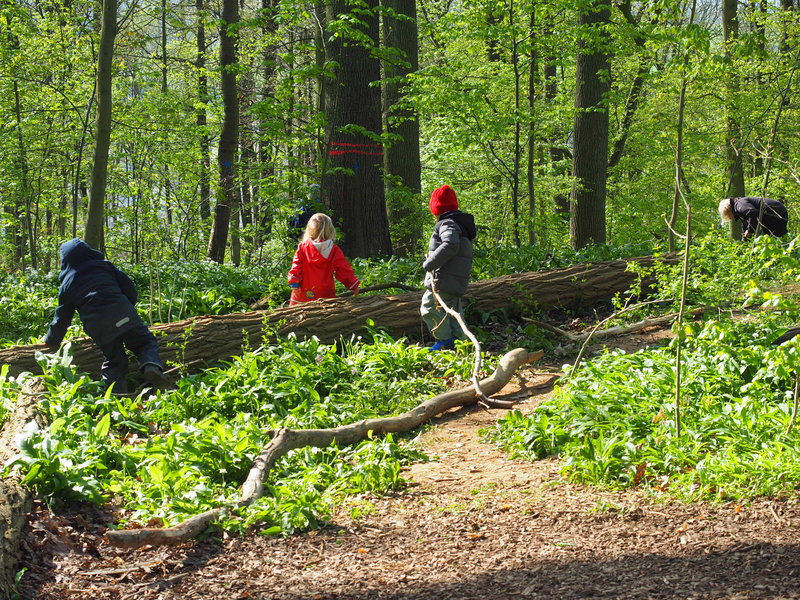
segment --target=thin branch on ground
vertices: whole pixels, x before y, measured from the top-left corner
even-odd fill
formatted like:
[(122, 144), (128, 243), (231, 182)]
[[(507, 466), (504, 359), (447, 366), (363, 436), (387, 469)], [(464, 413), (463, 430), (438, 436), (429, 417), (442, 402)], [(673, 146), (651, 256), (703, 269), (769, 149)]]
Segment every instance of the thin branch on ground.
[(645, 301), (622, 309), (599, 322), (591, 331), (581, 347), (581, 348), (569, 376), (571, 379), (575, 374), (589, 342), (599, 329), (607, 322), (616, 318), (625, 313), (647, 305), (661, 303), (672, 302), (672, 299), (659, 299), (657, 300)]
[[(669, 322), (676, 317), (679, 313), (671, 313), (658, 317), (646, 318), (640, 321), (627, 326), (617, 326), (602, 330), (597, 331), (592, 338), (599, 339), (630, 334), (652, 326), (659, 326)], [(586, 340), (591, 334), (589, 331), (581, 334), (573, 334), (545, 322), (525, 317), (521, 317), (524, 321), (556, 334), (572, 342), (581, 342)], [(706, 310), (703, 308), (696, 308), (692, 314), (695, 318), (701, 315)]]

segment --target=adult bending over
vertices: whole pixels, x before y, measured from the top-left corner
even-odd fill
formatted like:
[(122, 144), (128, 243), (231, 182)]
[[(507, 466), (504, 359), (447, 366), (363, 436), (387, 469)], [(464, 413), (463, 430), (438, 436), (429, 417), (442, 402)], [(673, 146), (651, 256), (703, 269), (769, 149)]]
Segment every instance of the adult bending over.
[(787, 209), (780, 201), (765, 197), (760, 228), (758, 226), (759, 213), (761, 212), (762, 199), (758, 197), (723, 198), (719, 205), (719, 214), (724, 221), (738, 220), (742, 222), (743, 237), (748, 238), (759, 234), (767, 234), (780, 237), (787, 233), (788, 215)]

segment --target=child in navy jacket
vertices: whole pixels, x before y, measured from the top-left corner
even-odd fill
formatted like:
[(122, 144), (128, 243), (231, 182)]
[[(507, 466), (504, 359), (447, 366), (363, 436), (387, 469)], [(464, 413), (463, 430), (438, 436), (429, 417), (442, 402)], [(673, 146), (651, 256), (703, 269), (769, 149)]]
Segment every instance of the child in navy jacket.
[(58, 349), (77, 309), (85, 331), (99, 347), (103, 354), (102, 377), (107, 386), (114, 384), (115, 393), (127, 393), (125, 376), (129, 367), (125, 346), (137, 356), (140, 370), (155, 387), (163, 389), (169, 385), (169, 379), (164, 374), (155, 337), (143, 323), (134, 306), (138, 301), (137, 291), (129, 277), (104, 258), (103, 254), (93, 249), (82, 240), (76, 238), (60, 246), (61, 266), (58, 306), (44, 341), (52, 350)]

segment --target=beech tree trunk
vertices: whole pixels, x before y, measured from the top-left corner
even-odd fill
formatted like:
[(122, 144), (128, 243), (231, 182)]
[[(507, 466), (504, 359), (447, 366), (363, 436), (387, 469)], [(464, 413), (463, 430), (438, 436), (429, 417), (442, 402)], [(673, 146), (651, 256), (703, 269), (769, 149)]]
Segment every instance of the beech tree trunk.
[[(725, 110), (727, 127), (725, 137), (726, 166), (728, 179), (726, 197), (742, 197), (746, 196), (742, 156), (741, 140), (742, 132), (738, 118), (737, 99), (739, 88), (738, 74), (732, 69), (727, 72), (727, 82)], [(739, 32), (738, 15), (738, 6), (736, 0), (722, 0), (722, 15), (723, 35), (726, 56), (730, 56), (732, 47), (736, 44)], [(742, 232), (741, 221), (733, 218), (730, 222), (730, 234), (732, 238), (738, 240), (742, 240)]]
[(606, 218), (605, 213), (608, 152), (609, 116), (606, 96), (610, 90), (610, 68), (608, 42), (609, 35), (605, 29), (610, 19), (610, 10), (601, 2), (593, 1), (583, 6), (579, 13), (578, 28), (587, 34), (579, 38), (576, 71), (575, 112), (573, 135), (573, 177), (575, 181), (571, 197), (570, 244), (577, 250), (591, 244), (601, 244), (606, 242)]
[(92, 168), (92, 183), (83, 239), (94, 248), (104, 252), (104, 210), (105, 194), (112, 122), (112, 87), (113, 51), (117, 28), (117, 0), (104, 0), (102, 4), (103, 9), (100, 42), (99, 47), (96, 85), (97, 95), (97, 106), (94, 161)]
[(388, 255), (392, 252), (382, 175), (383, 147), (378, 137), (382, 132), (381, 88), (370, 84), (380, 81), (380, 62), (371, 50), (379, 45), (378, 1), (370, 0), (355, 8), (343, 0), (335, 0), (327, 5), (327, 22), (329, 27), (339, 19), (356, 18), (350, 25), (363, 33), (363, 38), (356, 40), (337, 36), (328, 40), (326, 48), (328, 63), (335, 76), (325, 83), (325, 110), (328, 120), (330, 146), (322, 183), (323, 192), (339, 233), (338, 244), (347, 257), (365, 257), (377, 255)]
[(383, 34), (385, 46), (399, 50), (402, 55), (384, 63), (385, 74), (384, 101), (385, 128), (388, 133), (399, 135), (402, 139), (393, 142), (384, 148), (384, 167), (390, 177), (386, 182), (387, 200), (392, 231), (395, 235), (394, 243), (396, 254), (403, 256), (411, 254), (419, 242), (422, 234), (422, 225), (417, 195), (421, 194), (421, 169), (419, 139), (419, 124), (416, 114), (410, 108), (403, 106), (407, 76), (419, 69), (416, 0), (381, 0), (382, 7), (393, 10), (397, 17), (389, 13), (383, 13)]
[[(224, 118), (218, 146), (219, 187), (207, 253), (208, 258), (220, 264), (224, 262), (232, 211), (237, 204), (236, 195), (235, 162), (238, 143), (238, 132), (239, 110), (236, 71), (237, 54), (234, 27), (239, 21), (237, 0), (224, 0), (222, 7), (219, 50), (221, 73), (221, 87), (224, 109)], [(238, 218), (238, 213), (233, 214)]]
[[(244, 346), (257, 347), (262, 345), (264, 335), (286, 335), (293, 332), (301, 339), (315, 336), (325, 343), (332, 343), (341, 338), (364, 333), (367, 319), (371, 319), (377, 326), (389, 328), (393, 335), (405, 335), (423, 331), (424, 327), (419, 311), (422, 295), (422, 291), (391, 296), (361, 296), (354, 298), (332, 298), (274, 310), (198, 317), (156, 326), (152, 328), (159, 342), (159, 350), (164, 364), (179, 363), (192, 370), (206, 363), (229, 358), (240, 354)], [(621, 260), (590, 265), (580, 265), (549, 271), (508, 275), (474, 283), (469, 286), (466, 297), (472, 310), (480, 311), (505, 310), (510, 313), (525, 313), (555, 307), (585, 306), (610, 299), (619, 292), (625, 292), (636, 281), (636, 275), (627, 271), (627, 262)], [(36, 351), (47, 351), (46, 345), (18, 346), (0, 350), (0, 365), (9, 363), (12, 376), (24, 371), (42, 372), (34, 357)], [(102, 354), (90, 339), (73, 340), (73, 364), (80, 370), (99, 378)], [(640, 257), (631, 260), (645, 267), (655, 264), (653, 257)], [(677, 262), (676, 257), (668, 256), (659, 260), (672, 264)]]

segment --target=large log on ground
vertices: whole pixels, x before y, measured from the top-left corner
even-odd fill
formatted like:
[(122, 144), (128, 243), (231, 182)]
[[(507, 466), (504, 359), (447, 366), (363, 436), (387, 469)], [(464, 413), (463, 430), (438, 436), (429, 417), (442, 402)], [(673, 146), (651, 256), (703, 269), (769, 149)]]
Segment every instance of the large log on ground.
[[(363, 333), (367, 319), (399, 336), (422, 331), (424, 327), (419, 314), (422, 291), (391, 296), (361, 296), (354, 298), (324, 299), (310, 303), (268, 311), (258, 311), (217, 316), (203, 316), (152, 327), (158, 338), (161, 356), (165, 363), (187, 365), (190, 370), (195, 366), (241, 354), (243, 346), (254, 348), (262, 345), (265, 335), (287, 335), (293, 332), (300, 338), (315, 336), (325, 343), (331, 343), (344, 336)], [(504, 309), (510, 314), (556, 307), (584, 306), (611, 299), (615, 294), (627, 291), (636, 280), (636, 275), (627, 271), (627, 261), (610, 261), (547, 271), (514, 274), (477, 282), (468, 286), (467, 299), (474, 310), (487, 311)], [(0, 349), (0, 364), (9, 364), (11, 375), (26, 371), (41, 373), (33, 354), (38, 350), (47, 351), (43, 344)], [(73, 363), (82, 371), (98, 376), (103, 356), (91, 340), (82, 339), (73, 341)], [(641, 257), (631, 260), (643, 266), (654, 265), (654, 257)], [(678, 262), (674, 256), (658, 259), (670, 263)]]
[[(27, 514), (31, 511), (33, 503), (32, 493), (25, 487), (19, 484), (19, 476), (11, 475), (0, 480), (0, 570), (0, 598), (9, 599), (18, 597), (13, 590), (14, 577), (17, 571), (20, 554), (20, 546), (19, 541), (27, 521)], [(4, 464), (17, 453), (16, 437), (23, 433), (24, 427), (33, 420), (43, 427), (47, 425), (40, 416), (37, 408), (39, 397), (45, 389), (39, 379), (26, 382), (13, 411), (6, 420), (0, 432), (0, 464)]]

